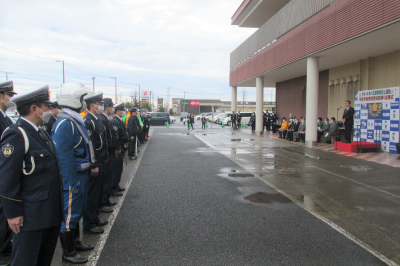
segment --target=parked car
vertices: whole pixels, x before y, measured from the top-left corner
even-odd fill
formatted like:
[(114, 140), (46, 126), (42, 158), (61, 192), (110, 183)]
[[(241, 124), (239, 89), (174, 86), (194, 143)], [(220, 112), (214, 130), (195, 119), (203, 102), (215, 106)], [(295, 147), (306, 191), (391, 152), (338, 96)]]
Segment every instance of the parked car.
[[(218, 116), (218, 120), (217, 123), (221, 125), (223, 120), (227, 117), (231, 118), (230, 117), (231, 114), (227, 113), (224, 113)], [(224, 123), (225, 125), (225, 122)]]
[(167, 125), (167, 123), (170, 119), (170, 116), (168, 112), (154, 112), (149, 114), (149, 124), (151, 125), (155, 125), (160, 124), (158, 125), (164, 124), (162, 125)]
[(185, 120), (188, 115), (188, 112), (181, 112), (180, 117), (180, 121), (183, 121), (184, 118)]
[(175, 122), (177, 120), (172, 116), (170, 116), (170, 122), (171, 124)]
[(226, 113), (222, 113), (218, 114), (218, 115), (213, 118), (215, 118), (214, 120), (216, 124), (221, 124), (221, 120), (226, 116)]

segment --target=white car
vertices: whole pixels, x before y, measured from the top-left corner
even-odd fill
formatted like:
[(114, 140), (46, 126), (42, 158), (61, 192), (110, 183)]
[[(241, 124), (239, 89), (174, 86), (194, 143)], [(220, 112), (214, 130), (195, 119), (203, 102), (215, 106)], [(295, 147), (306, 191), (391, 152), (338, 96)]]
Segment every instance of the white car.
[(170, 118), (170, 124), (174, 123), (176, 120), (173, 116), (170, 116), (169, 120)]

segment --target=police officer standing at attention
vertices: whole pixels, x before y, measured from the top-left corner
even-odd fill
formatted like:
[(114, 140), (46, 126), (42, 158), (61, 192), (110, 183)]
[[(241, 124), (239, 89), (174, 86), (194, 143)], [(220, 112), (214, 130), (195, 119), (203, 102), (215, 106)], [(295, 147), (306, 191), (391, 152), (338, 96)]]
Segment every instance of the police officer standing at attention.
[(239, 110), (237, 113), (237, 123), (236, 128), (239, 129), (241, 125), (241, 115)]
[[(13, 81), (8, 81), (0, 83), (0, 137), (6, 128), (12, 125), (13, 123), (10, 118), (6, 114), (6, 110), (9, 108), (15, 107), (15, 103), (11, 102), (11, 98), (16, 94), (13, 90), (14, 90), (13, 85)], [(1, 254), (12, 251), (12, 244), (11, 242), (12, 232), (8, 226), (7, 221), (2, 210), (1, 201), (1, 196), (0, 198), (0, 254)], [(8, 265), (4, 262), (3, 262), (0, 255), (0, 266)]]
[(127, 130), (128, 130), (129, 140), (128, 151), (128, 155), (131, 160), (135, 159), (136, 160), (137, 159), (137, 155), (136, 151), (138, 138), (139, 128), (136, 118), (137, 114), (137, 109), (135, 108), (130, 109), (131, 115), (128, 121)]
[(236, 115), (234, 111), (232, 111), (231, 118), (231, 125), (232, 129), (236, 129)]
[(148, 123), (149, 125), (148, 117), (144, 110), (141, 110), (141, 119), (143, 123), (143, 140), (144, 142), (147, 141), (148, 129)]
[(97, 117), (102, 121), (104, 128), (106, 132), (108, 144), (108, 152), (109, 160), (105, 167), (105, 177), (103, 185), (103, 189), (102, 198), (101, 208), (106, 207), (110, 207), (116, 205), (116, 202), (110, 201), (111, 185), (112, 181), (113, 169), (113, 161), (109, 159), (112, 157), (110, 155), (113, 153), (118, 157), (120, 153), (120, 150), (116, 150), (117, 146), (117, 138), (115, 130), (113, 130), (110, 119), (109, 120), (109, 115), (114, 114), (114, 110), (113, 103), (111, 98), (103, 98), (104, 106), (104, 112)]
[(76, 251), (83, 251), (92, 250), (95, 246), (83, 244), (80, 240), (80, 235), (79, 222), (84, 212), (87, 200), (88, 186), (88, 181), (91, 163), (95, 163), (94, 155), (94, 151), (85, 127), (83, 119), (80, 114), (86, 105), (83, 99), (85, 95), (93, 93), (88, 89), (81, 85), (73, 83), (69, 83), (61, 85), (57, 92), (57, 99), (59, 103), (63, 108), (62, 112), (58, 114), (58, 118), (53, 127), (52, 134), (61, 164), (61, 171), (64, 188), (63, 196), (64, 200), (64, 221), (62, 224), (60, 232), (60, 241), (63, 251), (62, 260), (74, 264), (85, 263), (88, 261), (87, 257), (79, 255)]
[(202, 123), (202, 130), (203, 128), (206, 129), (206, 125), (207, 121), (204, 115), (203, 114), (201, 119)]
[(126, 132), (125, 123), (121, 120), (126, 114), (124, 104), (123, 102), (114, 105), (115, 114), (112, 120), (111, 119), (112, 126), (116, 134), (117, 140), (117, 144), (116, 149), (121, 151), (117, 158), (116, 153), (110, 155), (114, 164), (113, 176), (111, 188), (111, 196), (123, 196), (122, 192), (126, 189), (119, 186), (121, 178), (123, 167), (123, 163), (126, 150), (128, 146), (128, 138)]
[(52, 112), (52, 116), (50, 118), (48, 123), (44, 123), (40, 125), (43, 129), (44, 130), (50, 135), (54, 124), (57, 118), (56, 118), (59, 112), (59, 107), (56, 99), (51, 99), (50, 102), (51, 100), (50, 108)]
[(105, 175), (105, 166), (108, 161), (108, 146), (106, 132), (103, 123), (97, 117), (104, 112), (104, 103), (102, 100), (103, 93), (97, 93), (85, 97), (84, 100), (86, 103), (88, 112), (84, 118), (84, 124), (92, 143), (95, 151), (95, 155), (96, 163), (91, 166), (91, 172), (88, 184), (88, 197), (86, 207), (83, 217), (83, 229), (85, 233), (96, 234), (101, 234), (105, 231), (102, 228), (98, 227), (102, 221), (100, 221), (99, 216), (100, 211), (109, 213), (113, 210), (107, 206), (100, 209), (101, 205), (103, 186)]
[(12, 99), (17, 107), (20, 117), (16, 124), (12, 125), (3, 133), (1, 141), (0, 166), (0, 192), (1, 202), (5, 216), (12, 231), (13, 249), (11, 259), (11, 265), (27, 265), (50, 266), (59, 235), (61, 224), (64, 219), (63, 208), (63, 184), (56, 149), (49, 135), (38, 126), (43, 123), (47, 123), (51, 115), (49, 104), (49, 87), (47, 85), (40, 87), (26, 90)]

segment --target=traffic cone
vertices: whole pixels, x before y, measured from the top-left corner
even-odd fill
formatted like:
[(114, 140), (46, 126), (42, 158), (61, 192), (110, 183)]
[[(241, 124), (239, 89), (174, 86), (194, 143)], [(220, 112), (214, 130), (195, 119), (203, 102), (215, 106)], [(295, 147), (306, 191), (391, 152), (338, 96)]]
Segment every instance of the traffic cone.
[(167, 128), (169, 128), (169, 121), (167, 121)]
[(243, 128), (243, 120), (241, 123), (241, 127)]
[(222, 122), (221, 125), (222, 129), (224, 126), (224, 122)]
[(207, 128), (208, 127), (208, 123), (205, 123), (205, 127)]

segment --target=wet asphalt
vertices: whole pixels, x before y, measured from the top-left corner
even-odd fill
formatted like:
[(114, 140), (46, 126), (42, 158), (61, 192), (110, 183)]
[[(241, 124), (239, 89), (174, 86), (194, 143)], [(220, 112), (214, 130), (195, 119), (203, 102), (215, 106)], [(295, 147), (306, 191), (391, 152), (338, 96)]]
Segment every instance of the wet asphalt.
[[(314, 196), (326, 193), (323, 189), (319, 192), (319, 185), (327, 190), (336, 185), (326, 180), (328, 173), (310, 166), (309, 158), (325, 162), (334, 161), (330, 154), (317, 159), (309, 156), (317, 156), (306, 149), (266, 138), (254, 137), (246, 133), (232, 132), (228, 128), (221, 129), (218, 125), (204, 133), (198, 129), (189, 131), (178, 122), (169, 128), (155, 127), (132, 182), (96, 265), (386, 265), (382, 261), (314, 215), (326, 212), (326, 217), (332, 218), (339, 217), (325, 209)], [(349, 188), (343, 187), (342, 191), (355, 190), (363, 186), (336, 175), (336, 178), (354, 184)], [(332, 201), (340, 200), (341, 191), (328, 194)], [(279, 189), (285, 196), (271, 187)], [(315, 167), (324, 167), (316, 163)]]

